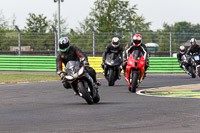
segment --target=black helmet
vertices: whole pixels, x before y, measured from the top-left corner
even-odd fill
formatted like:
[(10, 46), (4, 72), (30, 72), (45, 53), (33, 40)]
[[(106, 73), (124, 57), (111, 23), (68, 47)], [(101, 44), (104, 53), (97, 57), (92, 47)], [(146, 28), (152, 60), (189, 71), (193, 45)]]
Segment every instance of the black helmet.
[(69, 41), (68, 37), (61, 37), (59, 40), (59, 47), (61, 52), (63, 52), (67, 51), (70, 47), (70, 39)]

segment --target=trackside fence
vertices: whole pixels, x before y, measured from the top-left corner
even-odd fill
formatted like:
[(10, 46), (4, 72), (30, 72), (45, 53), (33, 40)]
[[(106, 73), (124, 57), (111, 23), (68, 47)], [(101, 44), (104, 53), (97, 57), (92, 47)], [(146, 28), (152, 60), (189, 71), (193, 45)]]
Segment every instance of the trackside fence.
[[(0, 71), (55, 71), (56, 73), (56, 57), (54, 56), (9, 56), (1, 55), (0, 58)], [(148, 71), (146, 72), (151, 73), (182, 73), (184, 72), (179, 66), (179, 62), (178, 64), (177, 58), (173, 57), (150, 57), (150, 67)], [(102, 59), (102, 57), (88, 57), (91, 68), (92, 66), (96, 71), (98, 73), (102, 73), (103, 71), (101, 67)]]

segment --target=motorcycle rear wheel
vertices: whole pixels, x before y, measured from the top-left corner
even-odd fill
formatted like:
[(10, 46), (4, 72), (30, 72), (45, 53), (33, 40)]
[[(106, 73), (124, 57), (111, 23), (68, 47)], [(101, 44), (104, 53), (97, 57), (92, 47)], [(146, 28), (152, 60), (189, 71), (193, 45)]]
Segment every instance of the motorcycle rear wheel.
[(100, 97), (98, 93), (98, 91), (96, 95), (93, 99), (94, 103), (98, 103), (100, 101)]

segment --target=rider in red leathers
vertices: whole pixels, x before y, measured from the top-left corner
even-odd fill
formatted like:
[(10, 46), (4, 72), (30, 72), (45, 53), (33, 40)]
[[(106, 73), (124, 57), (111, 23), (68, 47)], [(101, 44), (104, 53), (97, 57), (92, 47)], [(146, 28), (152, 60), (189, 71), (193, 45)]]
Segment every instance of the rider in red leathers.
[(135, 34), (133, 37), (132, 42), (126, 45), (125, 49), (123, 53), (123, 62), (122, 66), (125, 73), (125, 71), (127, 63), (127, 54), (130, 54), (128, 53), (127, 53), (127, 49), (128, 49), (132, 46), (131, 50), (133, 51), (134, 49), (138, 49), (142, 51), (144, 55), (144, 53), (146, 53), (145, 62), (145, 72), (144, 77), (146, 77), (146, 70), (150, 69), (149, 68), (149, 60), (147, 48), (142, 42), (142, 36), (139, 34)]

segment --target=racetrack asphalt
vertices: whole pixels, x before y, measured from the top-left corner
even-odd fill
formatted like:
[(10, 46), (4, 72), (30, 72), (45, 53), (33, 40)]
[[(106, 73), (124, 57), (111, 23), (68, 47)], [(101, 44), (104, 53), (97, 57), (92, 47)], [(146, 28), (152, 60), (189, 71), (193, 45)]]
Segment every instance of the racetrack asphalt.
[[(87, 105), (83, 98), (74, 95), (71, 89), (67, 90), (63, 88), (60, 81), (40, 82), (23, 83), (13, 84), (6, 84), (0, 85), (0, 132), (5, 133), (199, 133), (200, 129), (199, 122), (200, 124), (200, 116), (199, 112), (200, 108), (200, 100), (195, 98), (190, 99), (184, 98), (154, 97), (149, 97), (135, 94), (128, 91), (128, 86), (122, 76), (122, 79), (117, 81), (115, 85), (109, 87), (107, 81), (104, 79), (100, 79), (102, 86), (99, 87), (99, 91), (101, 99), (98, 104), (91, 105)], [(172, 86), (192, 84), (199, 84), (200, 79), (198, 78), (193, 79), (187, 75), (179, 74), (172, 75), (156, 74), (148, 74), (137, 90), (141, 90), (151, 88), (158, 88), (166, 86)]]

